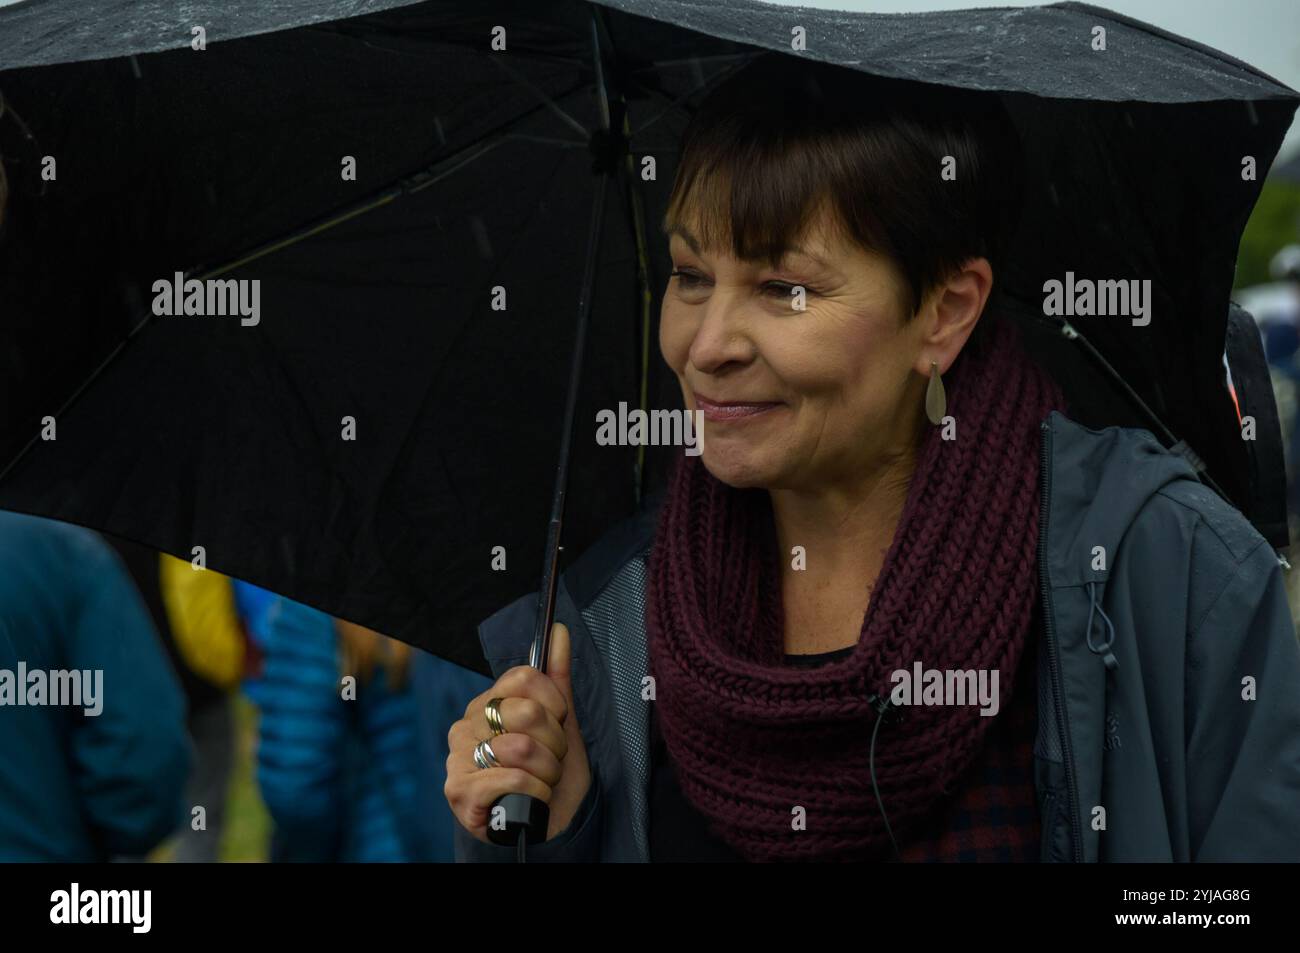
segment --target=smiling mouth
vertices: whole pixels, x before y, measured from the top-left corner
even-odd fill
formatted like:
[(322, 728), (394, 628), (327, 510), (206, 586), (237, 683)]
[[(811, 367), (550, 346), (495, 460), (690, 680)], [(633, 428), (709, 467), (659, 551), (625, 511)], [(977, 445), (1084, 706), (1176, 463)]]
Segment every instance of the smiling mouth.
[(754, 418), (783, 405), (779, 402), (743, 401), (715, 401), (705, 398), (697, 393), (695, 397), (697, 407), (702, 413), (705, 420), (712, 422), (730, 422)]

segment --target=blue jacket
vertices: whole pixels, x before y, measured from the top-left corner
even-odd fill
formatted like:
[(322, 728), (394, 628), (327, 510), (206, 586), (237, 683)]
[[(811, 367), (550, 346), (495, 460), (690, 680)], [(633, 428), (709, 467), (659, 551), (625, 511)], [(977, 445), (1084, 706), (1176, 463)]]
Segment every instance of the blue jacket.
[[(1037, 673), (1038, 728), (1034, 754), (1042, 861), (1300, 861), (1300, 653), (1276, 553), (1243, 517), (1198, 481), (1187, 461), (1166, 451), (1148, 431), (1114, 427), (1092, 432), (1054, 412), (1042, 422), (1039, 583), (1043, 620)], [(555, 616), (571, 631), (575, 705), (593, 770), (592, 786), (569, 828), (529, 852), (529, 861), (647, 861), (648, 703), (641, 700), (641, 680), (647, 672), (644, 620), (646, 565), (656, 515), (651, 510), (615, 529), (563, 574)], [(480, 640), (495, 675), (526, 662), (536, 603), (535, 594), (506, 606), (480, 626)], [(458, 859), (510, 863), (514, 850), (480, 842), (457, 824)], [(1098, 545), (1106, 552), (1105, 569), (1095, 557)], [(1113, 653), (1113, 671), (1102, 660)]]
[(291, 861), (406, 861), (422, 858), (415, 830), (416, 710), (410, 689), (388, 690), (381, 669), (367, 682), (357, 684), (355, 700), (343, 700), (335, 629), (331, 616), (278, 596), (257, 625), (264, 654), (263, 669), (253, 694), (260, 709), (257, 775), (262, 797), (276, 825), (272, 859)]
[(84, 708), (0, 705), (0, 861), (97, 861), (145, 854), (190, 817), (183, 795), (191, 760), (184, 697), (142, 600), (115, 553), (95, 533), (61, 522), (0, 511), (0, 669), (14, 674), (22, 661), (28, 670), (102, 670), (100, 714), (88, 715)]

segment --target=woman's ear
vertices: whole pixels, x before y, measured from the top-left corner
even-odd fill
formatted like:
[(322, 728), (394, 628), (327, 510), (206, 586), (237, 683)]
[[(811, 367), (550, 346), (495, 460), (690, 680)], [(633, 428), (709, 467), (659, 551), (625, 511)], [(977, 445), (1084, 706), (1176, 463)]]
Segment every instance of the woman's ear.
[(956, 359), (975, 328), (991, 291), (993, 278), (991, 266), (985, 257), (969, 259), (947, 279), (929, 292), (916, 320), (921, 321), (921, 346), (915, 369), (924, 376), (929, 377), (932, 362), (936, 362), (940, 373), (945, 373)]

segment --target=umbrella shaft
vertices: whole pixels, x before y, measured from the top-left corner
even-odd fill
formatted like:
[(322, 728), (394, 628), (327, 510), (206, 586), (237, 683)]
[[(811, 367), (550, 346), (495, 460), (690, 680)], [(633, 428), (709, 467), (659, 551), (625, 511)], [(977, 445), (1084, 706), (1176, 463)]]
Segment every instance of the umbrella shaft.
[(564, 416), (562, 437), (552, 509), (544, 556), (543, 575), (539, 595), (535, 635), (530, 653), (530, 666), (545, 672), (549, 653), (559, 574), (558, 559), (561, 545), (569, 463), (591, 304), (609, 174), (603, 171), (598, 177), (590, 218), (583, 275), (579, 298), (578, 321)]

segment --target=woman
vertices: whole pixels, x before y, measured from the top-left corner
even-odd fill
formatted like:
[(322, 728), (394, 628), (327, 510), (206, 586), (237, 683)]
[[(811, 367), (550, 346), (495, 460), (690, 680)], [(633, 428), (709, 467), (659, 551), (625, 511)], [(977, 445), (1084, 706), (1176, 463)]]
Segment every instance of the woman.
[(513, 791), (549, 802), (549, 838), (529, 851), (530, 860), (836, 859), (1143, 860), (1300, 859), (1300, 659), (1275, 554), (1252, 527), (1144, 430), (1088, 431), (1065, 418), (1058, 388), (1024, 353), (990, 293), (1013, 220), (1016, 149), (1005, 117), (979, 99), (862, 79), (774, 54), (757, 61), (712, 94), (691, 122), (665, 222), (674, 269), (661, 311), (660, 350), (680, 382), (686, 408), (704, 412), (703, 456), (681, 457), (661, 505), (611, 533), (563, 576), (548, 675), (525, 668), (534, 598), (523, 599), (484, 622), (480, 637), (498, 680), (451, 729), (446, 794), (460, 825), (459, 855), (470, 860), (513, 860), (514, 851), (487, 842), (491, 804)]

